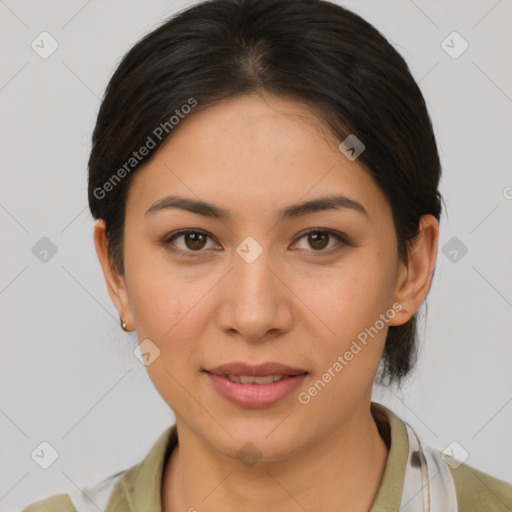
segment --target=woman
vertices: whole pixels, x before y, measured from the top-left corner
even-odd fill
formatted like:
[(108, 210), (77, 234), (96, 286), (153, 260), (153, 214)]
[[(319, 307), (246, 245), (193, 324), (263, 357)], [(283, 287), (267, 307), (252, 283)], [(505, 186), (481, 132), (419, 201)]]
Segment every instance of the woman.
[(128, 52), (110, 81), (97, 120), (89, 164), (89, 206), (95, 219), (94, 240), (109, 292), (125, 332), (137, 331), (141, 358), (156, 389), (175, 414), (176, 424), (166, 429), (142, 462), (81, 493), (55, 496), (28, 506), (25, 511), (174, 511), (260, 510), (440, 511), (511, 510), (512, 486), (428, 447), (394, 412), (370, 400), (374, 380), (400, 383), (413, 367), (416, 338), (416, 313), (429, 291), (437, 254), (441, 208), (439, 155), (425, 102), (403, 59), (377, 30), (351, 11), (322, 0), (218, 0), (197, 4), (167, 21)]

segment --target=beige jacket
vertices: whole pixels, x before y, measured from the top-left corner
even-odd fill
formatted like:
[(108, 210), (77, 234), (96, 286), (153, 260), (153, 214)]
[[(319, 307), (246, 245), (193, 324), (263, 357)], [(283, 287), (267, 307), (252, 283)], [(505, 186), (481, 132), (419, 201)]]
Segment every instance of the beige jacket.
[[(67, 494), (58, 494), (27, 506), (22, 512), (85, 512), (102, 510), (106, 512), (161, 512), (160, 488), (164, 465), (171, 452), (178, 442), (175, 424), (165, 430), (142, 461), (128, 469), (110, 477), (91, 489), (84, 489), (84, 493), (74, 491)], [(380, 431), (391, 442), (383, 477), (377, 495), (369, 512), (399, 512), (408, 451), (408, 443), (405, 423), (391, 411), (382, 405), (372, 402), (371, 409)], [(512, 512), (512, 484), (504, 482), (465, 464), (458, 464), (456, 460), (443, 454), (444, 459), (448, 462), (455, 486), (459, 512)]]

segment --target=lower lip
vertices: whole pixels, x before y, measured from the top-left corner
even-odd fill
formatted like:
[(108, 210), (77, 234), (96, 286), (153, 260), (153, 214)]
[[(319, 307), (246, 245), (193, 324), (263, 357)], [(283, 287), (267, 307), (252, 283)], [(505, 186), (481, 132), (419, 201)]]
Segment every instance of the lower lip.
[(231, 381), (226, 377), (206, 372), (218, 393), (237, 406), (248, 408), (260, 408), (269, 406), (278, 402), (291, 394), (295, 389), (301, 385), (308, 373), (286, 377), (279, 381), (268, 384), (244, 384)]

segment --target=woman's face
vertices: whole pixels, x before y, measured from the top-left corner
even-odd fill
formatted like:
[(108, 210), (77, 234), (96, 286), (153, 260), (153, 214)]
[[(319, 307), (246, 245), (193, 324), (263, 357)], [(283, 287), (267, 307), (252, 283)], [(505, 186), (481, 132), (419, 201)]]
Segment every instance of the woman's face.
[[(179, 428), (187, 429), (209, 446), (234, 457), (249, 441), (266, 460), (280, 460), (329, 436), (367, 410), (373, 383), (383, 349), (388, 326), (405, 323), (415, 311), (404, 312), (399, 301), (404, 268), (398, 262), (396, 237), (391, 210), (386, 198), (359, 164), (346, 158), (329, 132), (304, 104), (272, 96), (243, 96), (189, 115), (153, 159), (134, 176), (127, 199), (124, 246), (126, 300), (121, 312), (131, 329), (135, 328), (148, 358), (147, 371), (157, 390), (175, 413)], [(239, 375), (270, 373), (285, 378), (272, 384), (242, 383)], [(189, 206), (201, 201), (224, 213), (218, 218), (205, 205), (193, 212), (170, 204), (169, 197), (187, 199)], [(341, 195), (354, 203), (331, 202), (331, 207), (321, 206), (321, 199)], [(251, 367), (267, 363), (285, 365), (260, 371)], [(233, 362), (233, 368), (218, 368)]]

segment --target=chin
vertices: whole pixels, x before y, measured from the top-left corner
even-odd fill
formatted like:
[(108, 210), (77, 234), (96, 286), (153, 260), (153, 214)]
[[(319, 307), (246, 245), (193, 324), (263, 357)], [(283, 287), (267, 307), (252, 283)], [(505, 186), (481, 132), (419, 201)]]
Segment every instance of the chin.
[(274, 462), (286, 460), (306, 441), (304, 430), (298, 428), (298, 423), (295, 421), (285, 425), (286, 413), (266, 418), (254, 416), (247, 418), (240, 418), (221, 422), (232, 437), (223, 434), (220, 439), (215, 435), (215, 439), (211, 438), (211, 431), (205, 432), (211, 444), (215, 446), (222, 452), (231, 457), (241, 459), (257, 459), (261, 461)]

